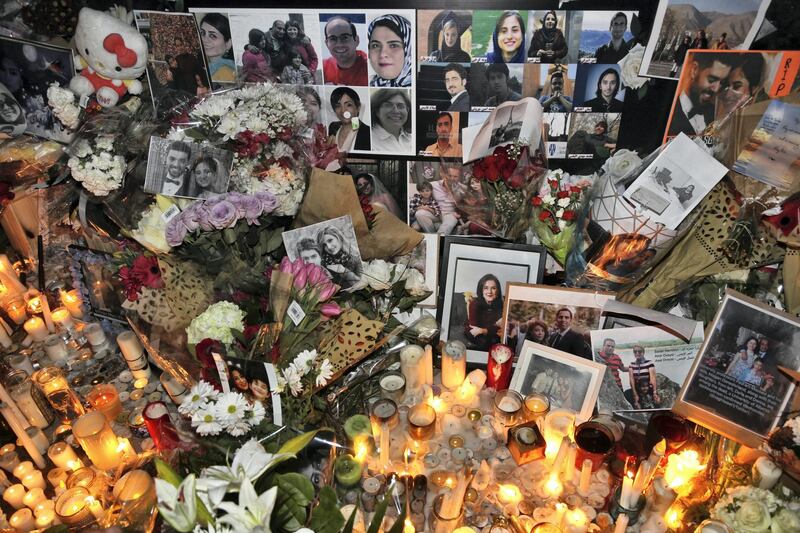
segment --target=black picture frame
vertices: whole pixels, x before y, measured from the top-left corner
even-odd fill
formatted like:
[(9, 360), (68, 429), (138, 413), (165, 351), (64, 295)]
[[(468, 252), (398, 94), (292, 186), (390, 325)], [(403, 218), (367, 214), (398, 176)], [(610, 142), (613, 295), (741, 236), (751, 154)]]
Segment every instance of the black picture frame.
[(82, 301), (85, 307), (89, 309), (89, 313), (99, 319), (106, 319), (120, 323), (127, 324), (122, 305), (123, 301), (120, 296), (123, 292), (119, 281), (112, 269), (114, 257), (108, 253), (75, 245), (69, 245), (68, 250), (73, 287), (80, 291)]

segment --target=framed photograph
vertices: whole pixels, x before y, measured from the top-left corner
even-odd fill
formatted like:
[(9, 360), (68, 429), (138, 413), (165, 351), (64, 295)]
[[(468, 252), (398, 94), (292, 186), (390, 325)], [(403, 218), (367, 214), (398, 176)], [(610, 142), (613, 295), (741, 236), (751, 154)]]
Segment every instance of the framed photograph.
[(148, 193), (191, 198), (207, 198), (227, 191), (228, 189), (233, 158), (232, 152), (209, 146), (186, 141), (174, 141), (158, 137), (151, 137), (144, 189)]
[(701, 346), (704, 337), (702, 322), (697, 322), (689, 342), (656, 326), (624, 327), (620, 329), (607, 329), (590, 331), (594, 361), (603, 365), (607, 370), (598, 400), (599, 409), (612, 412), (638, 410), (671, 409), (689, 371), (693, 360)]
[(800, 322), (797, 318), (728, 289), (712, 323), (708, 326), (706, 338), (673, 407), (673, 411), (721, 434), (751, 447), (758, 447), (777, 425), (794, 392), (795, 384), (778, 369), (778, 365), (793, 370), (800, 370)]
[(98, 318), (103, 318), (119, 322), (127, 323), (123, 315), (122, 302), (118, 295), (124, 294), (124, 290), (111, 267), (113, 260), (111, 254), (73, 245), (69, 245), (68, 249), (71, 263), (70, 268), (72, 275), (72, 285), (81, 292), (82, 302), (89, 307), (91, 314)]
[(525, 341), (509, 387), (524, 396), (536, 392), (549, 396), (551, 408), (567, 408), (576, 411), (580, 420), (588, 420), (592, 415), (598, 396), (605, 369), (604, 365), (588, 360), (530, 341)]
[(684, 134), (679, 134), (625, 191), (623, 197), (635, 205), (638, 211), (652, 220), (674, 230), (711, 189), (724, 177), (728, 169), (707, 153)]
[(445, 341), (455, 339), (462, 341), (467, 347), (468, 361), (472, 363), (486, 363), (489, 346), (501, 341), (504, 293), (509, 283), (527, 283), (538, 282), (542, 279), (546, 255), (545, 248), (538, 246), (506, 243), (492, 240), (448, 236), (444, 238), (442, 261), (440, 267), (437, 319), (441, 325), (441, 339)]
[(440, 238), (438, 234), (423, 234), (423, 240), (410, 254), (413, 259), (411, 265), (421, 271), (425, 278), (425, 284), (432, 292), (430, 296), (417, 304), (419, 307), (436, 308), (438, 285)]
[(69, 142), (73, 134), (56, 118), (48, 104), (47, 90), (52, 83), (57, 83), (62, 86), (68, 86), (71, 79), (75, 74), (72, 51), (68, 48), (63, 48), (30, 41), (0, 37), (0, 54), (3, 64), (0, 70), (0, 83), (6, 86), (14, 100), (23, 107), (18, 112), (3, 114), (0, 124), (12, 127), (10, 131), (16, 131), (20, 124), (19, 120), (27, 121), (26, 132), (61, 142)]
[(641, 76), (671, 79), (677, 78), (685, 58), (686, 51), (692, 49), (748, 49), (758, 33), (771, 0), (738, 0), (734, 2), (726, 2), (718, 0), (694, 0), (688, 10), (686, 0), (660, 0), (639, 72)]
[(344, 289), (350, 288), (361, 280), (362, 263), (357, 241), (350, 214), (337, 218), (289, 231), (283, 232), (283, 240), (289, 259), (293, 261), (300, 257), (306, 262), (314, 263), (325, 268), (329, 273), (333, 281)]
[(602, 327), (602, 309), (606, 302), (615, 298), (614, 294), (586, 290), (517, 283), (508, 285), (503, 316), (504, 331), (503, 342), (511, 347), (519, 357), (524, 341), (529, 340), (588, 360), (592, 360), (589, 332)]

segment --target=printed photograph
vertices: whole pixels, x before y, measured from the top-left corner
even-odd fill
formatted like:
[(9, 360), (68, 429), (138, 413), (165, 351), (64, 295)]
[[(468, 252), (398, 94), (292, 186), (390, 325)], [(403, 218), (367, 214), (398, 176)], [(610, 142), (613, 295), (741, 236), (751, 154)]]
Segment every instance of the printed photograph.
[(503, 342), (511, 347), (519, 356), (523, 343), (527, 340), (578, 356), (584, 359), (592, 359), (589, 331), (601, 328), (602, 307), (607, 300), (615, 298), (612, 293), (597, 293), (593, 291), (521, 284), (508, 285), (503, 320), (506, 327), (503, 337)]
[(0, 84), (0, 139), (6, 139), (20, 136), (27, 129), (27, 124), (25, 114), (21, 105), (14, 97), (5, 85)]
[(470, 88), (471, 106), (473, 110), (489, 110), (507, 101), (519, 101), (522, 97), (525, 64), (516, 64), (494, 63), (490, 64), (476, 63), (471, 68), (469, 73), (468, 84)]
[(389, 14), (381, 14), (371, 20), (368, 25), (367, 42), (369, 61), (369, 85), (375, 87), (411, 87), (413, 83), (415, 51), (414, 47), (415, 39), (413, 26), (414, 14), (413, 10)]
[(417, 90), (417, 103), (422, 111), (435, 111), (466, 112), (470, 111), (472, 104), (470, 89), (468, 84), (470, 65), (463, 65), (459, 63), (450, 63), (446, 64), (420, 64), (418, 77), (420, 86)]
[(624, 192), (623, 197), (636, 205), (643, 215), (648, 215), (654, 221), (674, 230), (711, 189), (727, 172), (727, 168), (712, 157), (685, 135), (678, 135), (652, 163)]
[(632, 45), (633, 36), (629, 29), (633, 18), (638, 13), (634, 11), (584, 11), (582, 15), (579, 48), (579, 61), (587, 63), (616, 64), (626, 56)]
[(437, 311), (437, 318), (442, 326), (441, 340), (457, 339), (465, 343), (468, 349), (468, 361), (486, 363), (488, 348), (502, 339), (503, 309), (504, 295), (508, 283), (515, 282), (528, 283), (532, 280), (542, 279), (545, 256), (543, 248), (529, 245), (511, 244), (494, 241), (452, 237), (446, 237), (439, 277), (439, 305)]
[(495, 108), (482, 124), (465, 128), (463, 133), (465, 157), (466, 163), (489, 155), (495, 147), (515, 142), (519, 139), (526, 139), (530, 146), (538, 148), (541, 140), (541, 131), (542, 115), (541, 108), (535, 104), (532, 98), (526, 98), (516, 102), (507, 102)]
[(366, 15), (362, 13), (323, 13), (319, 15), (320, 33), (320, 38), (324, 45), (321, 55), (323, 66), (323, 77), (325, 85), (367, 86), (369, 81), (367, 50), (368, 40)]
[(528, 23), (527, 52), (527, 61), (538, 63), (568, 63), (572, 62), (568, 56), (569, 48), (566, 36), (567, 30), (567, 11), (530, 11)]
[(501, 11), (491, 10), (473, 11), (473, 35), (472, 52), (473, 62), (479, 63), (524, 63), (526, 59), (526, 48), (525, 43), (528, 12), (512, 10)]
[(463, 154), (463, 148), (460, 140), (461, 134), (461, 118), (467, 114), (452, 112), (432, 112), (420, 111), (417, 115), (417, 139), (418, 155), (437, 158), (461, 158)]
[(709, 333), (672, 410), (679, 414), (704, 425), (710, 424), (720, 433), (750, 446), (758, 446), (777, 424), (794, 391), (794, 383), (778, 369), (778, 365), (796, 371), (800, 366), (800, 323), (796, 318), (729, 289), (709, 327)]
[(533, 65), (525, 68), (530, 69), (539, 69), (539, 77), (541, 84), (534, 96), (539, 100), (545, 113), (568, 113), (573, 111), (574, 104), (573, 95), (577, 79), (577, 65), (573, 64), (567, 65), (558, 64), (554, 65)]
[(575, 111), (584, 111), (598, 113), (622, 113), (625, 90), (621, 82), (619, 65), (593, 64), (580, 64), (577, 69), (577, 75), (574, 96)]
[(435, 10), (417, 10), (418, 43), (419, 62), (449, 63), (470, 63), (472, 46), (472, 11), (448, 10), (441, 11)]
[(567, 144), (570, 120), (571, 113), (544, 113), (544, 123), (546, 135), (545, 147), (548, 158), (557, 159), (561, 159), (566, 158), (567, 152)]
[(337, 218), (282, 233), (287, 255), (292, 262), (299, 257), (304, 261), (324, 267), (330, 275), (333, 282), (339, 285), (344, 289), (348, 289), (360, 281), (361, 277), (362, 265), (361, 257), (355, 233), (350, 215)]
[(229, 18), (227, 13), (209, 12), (207, 13), (195, 13), (200, 34), (203, 49), (208, 65), (211, 81), (216, 84), (235, 83), (237, 75), (233, 52), (233, 43)]
[(366, 198), (372, 206), (381, 208), (403, 221), (407, 220), (406, 207), (407, 173), (407, 165), (403, 162), (397, 160), (381, 159), (382, 160), (350, 157), (345, 162), (346, 169), (353, 178), (356, 189), (359, 195)]
[(0, 81), (9, 92), (0, 96), (3, 100), (2, 119), (3, 130), (6, 134), (21, 130), (60, 142), (69, 142), (72, 135), (54, 115), (48, 104), (47, 91), (50, 84), (57, 83), (62, 86), (67, 86), (75, 73), (72, 51), (67, 48), (62, 48), (25, 41), (0, 37)]
[(365, 87), (357, 87), (342, 86), (325, 88), (325, 97), (323, 103), (323, 117), (327, 125), (328, 135), (333, 137), (339, 150), (343, 152), (362, 151), (368, 152), (372, 150), (370, 105), (369, 90)]
[(661, 0), (654, 18), (655, 21), (645, 51), (640, 70), (641, 76), (664, 78), (677, 78), (680, 72), (688, 50), (693, 49), (725, 50), (732, 49), (747, 49), (756, 36), (771, 0), (697, 0), (690, 2), (683, 0)]
[(284, 10), (255, 9), (230, 13), (230, 24), (233, 40), (234, 58), (243, 81), (253, 83), (268, 81), (294, 85), (310, 85), (322, 83), (322, 54), (323, 42), (320, 38), (320, 22), (317, 17), (298, 13), (288, 13)]
[(297, 95), (301, 100), (307, 114), (306, 127), (313, 131), (319, 123), (324, 125), (322, 115), (323, 103), (322, 98), (325, 94), (324, 87), (316, 86), (307, 86), (297, 86), (295, 91)]
[(221, 193), (227, 192), (234, 153), (221, 149), (185, 141), (174, 141), (158, 137), (151, 137), (148, 157), (146, 177), (144, 187), (145, 192), (170, 196), (193, 198), (208, 198)]
[(170, 13), (150, 11), (135, 11), (135, 20), (138, 29), (148, 42), (148, 58), (147, 73), (151, 93), (154, 103), (158, 109), (169, 109), (182, 102), (208, 93), (211, 89), (211, 85), (200, 36), (195, 16), (187, 13)]
[(413, 124), (415, 116), (411, 101), (411, 91), (407, 90), (387, 88), (388, 89), (371, 89), (370, 93), (372, 136), (371, 137), (371, 150), (375, 152), (399, 155), (413, 155), (415, 144), (413, 132)]
[(572, 113), (570, 120), (570, 132), (567, 144), (567, 157), (577, 159), (591, 159), (601, 165), (616, 149), (616, 143), (619, 136), (619, 129), (622, 115), (618, 113)]
[(512, 377), (510, 388), (524, 396), (534, 393), (544, 394), (548, 397), (551, 409), (564, 408), (576, 411), (580, 420), (586, 420), (591, 417), (598, 395), (605, 368), (600, 364), (527, 340), (523, 346)]
[(800, 180), (800, 122), (800, 106), (787, 103), (773, 99), (733, 165), (733, 170), (778, 188), (788, 190)]
[(598, 401), (599, 409), (609, 412), (637, 410), (671, 409), (704, 339), (703, 323), (698, 322), (689, 342), (656, 326), (625, 327), (618, 329), (607, 329), (590, 331), (593, 359), (607, 368)]

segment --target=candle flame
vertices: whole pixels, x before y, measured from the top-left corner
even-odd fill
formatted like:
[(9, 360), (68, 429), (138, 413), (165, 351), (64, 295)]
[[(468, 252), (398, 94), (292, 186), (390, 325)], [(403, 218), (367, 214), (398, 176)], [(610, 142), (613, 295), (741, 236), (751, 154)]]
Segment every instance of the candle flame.
[(407, 518), (406, 518), (404, 522), (404, 533), (415, 533), (415, 528), (412, 522)]
[(522, 499), (522, 495), (520, 490), (517, 486), (510, 484), (499, 484), (498, 487), (498, 491), (497, 496), (500, 501), (505, 504), (512, 503), (519, 503)]
[(563, 489), (563, 487), (557, 475), (553, 472), (544, 485), (545, 493), (553, 497), (556, 497), (560, 495)]
[(700, 463), (700, 458), (699, 453), (695, 450), (684, 450), (679, 453), (669, 456), (666, 467), (664, 471), (664, 480), (668, 487), (674, 490), (690, 482), (694, 477), (705, 469), (706, 465)]
[(435, 397), (431, 395), (426, 402), (435, 410), (437, 414), (445, 413), (447, 406), (443, 399), (437, 396)]
[(358, 435), (354, 440), (354, 458), (357, 462), (361, 463), (365, 462), (369, 453), (368, 438), (366, 435)]
[(679, 529), (682, 524), (682, 512), (678, 509), (673, 506), (669, 508), (669, 509), (665, 515), (665, 522), (667, 526), (671, 529)]

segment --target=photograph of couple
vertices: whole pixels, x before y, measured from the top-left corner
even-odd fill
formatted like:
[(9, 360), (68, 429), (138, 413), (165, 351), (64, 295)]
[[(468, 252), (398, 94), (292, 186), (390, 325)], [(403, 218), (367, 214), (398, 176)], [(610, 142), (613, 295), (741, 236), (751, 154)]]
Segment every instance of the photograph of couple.
[(220, 149), (184, 141), (172, 141), (158, 137), (151, 137), (144, 191), (148, 193), (191, 198), (208, 198), (217, 194), (227, 192), (234, 153)]

